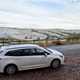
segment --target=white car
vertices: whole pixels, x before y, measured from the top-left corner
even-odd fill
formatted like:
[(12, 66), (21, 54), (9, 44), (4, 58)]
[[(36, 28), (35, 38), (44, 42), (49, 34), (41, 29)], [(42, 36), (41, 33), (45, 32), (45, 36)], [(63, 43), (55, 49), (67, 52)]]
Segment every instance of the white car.
[(24, 70), (32, 69), (36, 68), (47, 67), (51, 66), (53, 68), (57, 68), (61, 66), (63, 63), (64, 65), (64, 55), (61, 53), (55, 50), (50, 49), (48, 48), (44, 48), (37, 45), (31, 44), (27, 44), (23, 45), (15, 45), (5, 46), (0, 48), (0, 72), (9, 74), (13, 74), (17, 71)]

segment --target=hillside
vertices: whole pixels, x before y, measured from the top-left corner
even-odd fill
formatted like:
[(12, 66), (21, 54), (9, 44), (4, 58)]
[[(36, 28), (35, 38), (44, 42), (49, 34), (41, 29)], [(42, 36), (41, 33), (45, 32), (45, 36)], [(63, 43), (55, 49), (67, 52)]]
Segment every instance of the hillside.
[(78, 34), (80, 33), (80, 30), (71, 30), (57, 29), (30, 29), (16, 28), (2, 27), (0, 27), (0, 38), (12, 37), (13, 38), (25, 40), (23, 39), (30, 39), (34, 40), (39, 39), (45, 39), (50, 36), (53, 36), (51, 37), (55, 39), (56, 38), (65, 38), (63, 37), (67, 36), (71, 34), (75, 34), (73, 33)]

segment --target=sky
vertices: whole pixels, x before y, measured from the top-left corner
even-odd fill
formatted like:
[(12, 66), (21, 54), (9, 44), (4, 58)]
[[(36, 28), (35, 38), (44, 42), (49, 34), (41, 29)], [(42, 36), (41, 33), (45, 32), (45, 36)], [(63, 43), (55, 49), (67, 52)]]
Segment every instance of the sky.
[(10, 27), (25, 28), (46, 29), (52, 28), (67, 29), (80, 29), (80, 0), (0, 0), (0, 27)]

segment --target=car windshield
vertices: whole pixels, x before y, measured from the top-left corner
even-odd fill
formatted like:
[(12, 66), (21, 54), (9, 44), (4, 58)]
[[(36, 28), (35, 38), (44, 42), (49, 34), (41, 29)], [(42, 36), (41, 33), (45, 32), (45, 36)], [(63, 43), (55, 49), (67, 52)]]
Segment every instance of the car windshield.
[(52, 51), (48, 48), (44, 48), (50, 53), (52, 53)]

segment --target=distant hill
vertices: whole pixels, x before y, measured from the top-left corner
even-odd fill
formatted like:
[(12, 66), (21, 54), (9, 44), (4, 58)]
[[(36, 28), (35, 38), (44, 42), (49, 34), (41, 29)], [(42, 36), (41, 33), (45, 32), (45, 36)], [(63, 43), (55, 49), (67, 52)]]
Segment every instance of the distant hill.
[(80, 30), (71, 30), (57, 29), (33, 29), (19, 28), (14, 28), (4, 27), (0, 27), (0, 38), (3, 37), (11, 37), (19, 39), (46, 39), (48, 35), (49, 36), (54, 36), (52, 37), (56, 36), (59, 37), (63, 36), (67, 36), (67, 35), (75, 33), (75, 34), (79, 34), (80, 32)]

